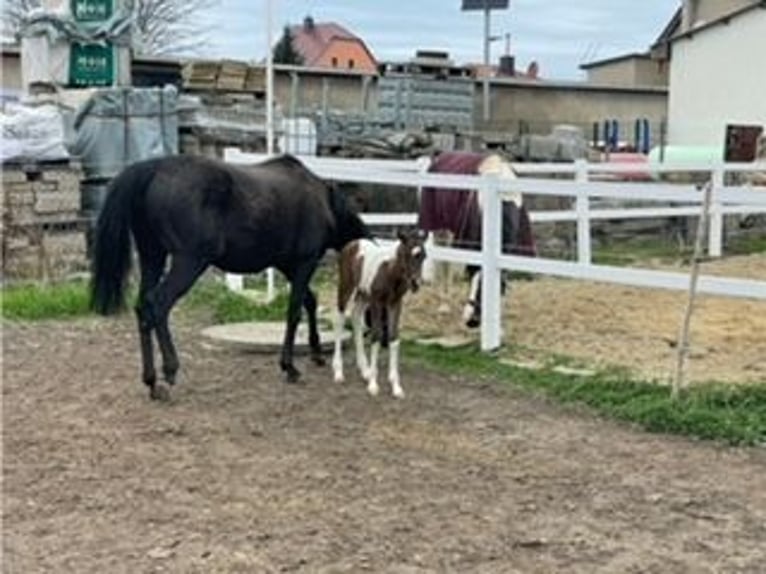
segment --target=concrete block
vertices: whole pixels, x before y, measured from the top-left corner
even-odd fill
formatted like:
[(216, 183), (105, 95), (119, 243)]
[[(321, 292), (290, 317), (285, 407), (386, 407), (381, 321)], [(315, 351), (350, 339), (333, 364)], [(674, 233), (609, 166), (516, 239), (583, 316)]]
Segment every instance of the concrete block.
[(2, 183), (4, 187), (9, 184), (16, 183), (22, 183), (27, 181), (27, 176), (26, 172), (20, 169), (6, 168), (2, 168)]
[(35, 204), (35, 212), (40, 213), (75, 212), (79, 210), (80, 206), (80, 198), (79, 194), (55, 191), (56, 192), (40, 193), (37, 194)]

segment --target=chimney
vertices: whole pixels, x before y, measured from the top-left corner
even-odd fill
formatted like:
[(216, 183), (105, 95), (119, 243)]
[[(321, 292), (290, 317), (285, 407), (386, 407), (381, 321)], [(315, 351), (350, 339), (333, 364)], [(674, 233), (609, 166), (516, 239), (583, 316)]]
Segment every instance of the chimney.
[(500, 57), (499, 64), (499, 76), (515, 76), (515, 57), (507, 54)]
[(305, 30), (309, 32), (313, 31), (315, 26), (314, 19), (309, 15), (307, 15), (304, 19), (303, 25)]

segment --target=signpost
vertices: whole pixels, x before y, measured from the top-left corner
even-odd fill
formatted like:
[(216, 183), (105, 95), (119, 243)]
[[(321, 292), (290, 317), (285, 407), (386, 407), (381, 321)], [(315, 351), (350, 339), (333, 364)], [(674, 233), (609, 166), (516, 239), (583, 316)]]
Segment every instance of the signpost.
[[(116, 54), (116, 49), (111, 43), (101, 44), (85, 44), (74, 42), (70, 46), (69, 69), (69, 85), (76, 88), (112, 86), (115, 82)], [(86, 28), (90, 25), (99, 25), (111, 18), (115, 9), (115, 0), (70, 0), (70, 11), (74, 20)]]

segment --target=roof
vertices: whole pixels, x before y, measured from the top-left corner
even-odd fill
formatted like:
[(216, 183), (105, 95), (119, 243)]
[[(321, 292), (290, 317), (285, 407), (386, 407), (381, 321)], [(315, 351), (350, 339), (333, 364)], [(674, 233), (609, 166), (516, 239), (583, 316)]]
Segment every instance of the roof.
[(759, 0), (759, 1), (723, 15), (710, 21), (698, 24), (686, 31), (679, 33), (682, 20), (682, 8), (678, 9), (668, 24), (653, 45), (652, 49), (658, 48), (666, 44), (669, 44), (681, 39), (690, 38), (697, 34), (721, 25), (728, 25), (732, 20), (736, 19), (757, 9), (766, 9), (766, 0)]
[(339, 24), (333, 22), (323, 23), (315, 23), (312, 18), (307, 18), (302, 25), (291, 26), (290, 30), (293, 40), (293, 47), (304, 57), (304, 65), (310, 66), (318, 61), (329, 45), (334, 41), (349, 41), (357, 43), (362, 46), (372, 62), (377, 62), (364, 42), (358, 37)]
[(580, 69), (586, 70), (633, 59), (639, 59), (646, 60), (650, 59), (649, 53), (633, 52), (595, 61), (585, 63), (580, 65)]

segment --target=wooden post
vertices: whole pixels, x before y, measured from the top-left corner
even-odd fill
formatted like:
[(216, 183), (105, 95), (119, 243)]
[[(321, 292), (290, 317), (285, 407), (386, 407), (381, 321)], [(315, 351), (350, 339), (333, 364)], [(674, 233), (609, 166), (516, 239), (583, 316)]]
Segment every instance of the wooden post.
[[(576, 200), (577, 224), (577, 241), (578, 263), (582, 265), (589, 265), (592, 263), (591, 240), (589, 209), (589, 198), (586, 189), (578, 189)], [(587, 161), (580, 159), (575, 162), (576, 168), (575, 181), (579, 184), (585, 184), (588, 180)]]
[(717, 200), (719, 190), (723, 189), (724, 183), (724, 172), (722, 168), (717, 168), (713, 171), (711, 185), (712, 185), (710, 211), (709, 215), (710, 221), (709, 225), (708, 248), (708, 254), (712, 257), (721, 257), (723, 248), (724, 226), (721, 202)]
[(501, 254), (501, 233), (502, 199), (499, 193), (499, 184), (497, 176), (483, 176), (480, 193), (484, 194), (482, 214), (482, 293), (481, 304), (482, 308), (481, 325), (481, 351), (491, 351), (497, 349), (501, 343), (501, 326), (502, 316), (501, 293), (501, 272), (498, 266), (498, 259)]
[(702, 247), (709, 215), (713, 183), (709, 182), (705, 187), (702, 208), (697, 229), (693, 254), (691, 263), (690, 280), (687, 302), (679, 335), (677, 361), (675, 376), (673, 380), (671, 395), (673, 399), (677, 399), (681, 388), (685, 385), (685, 367), (689, 349), (689, 333), (699, 274), (699, 264), (702, 251)]

